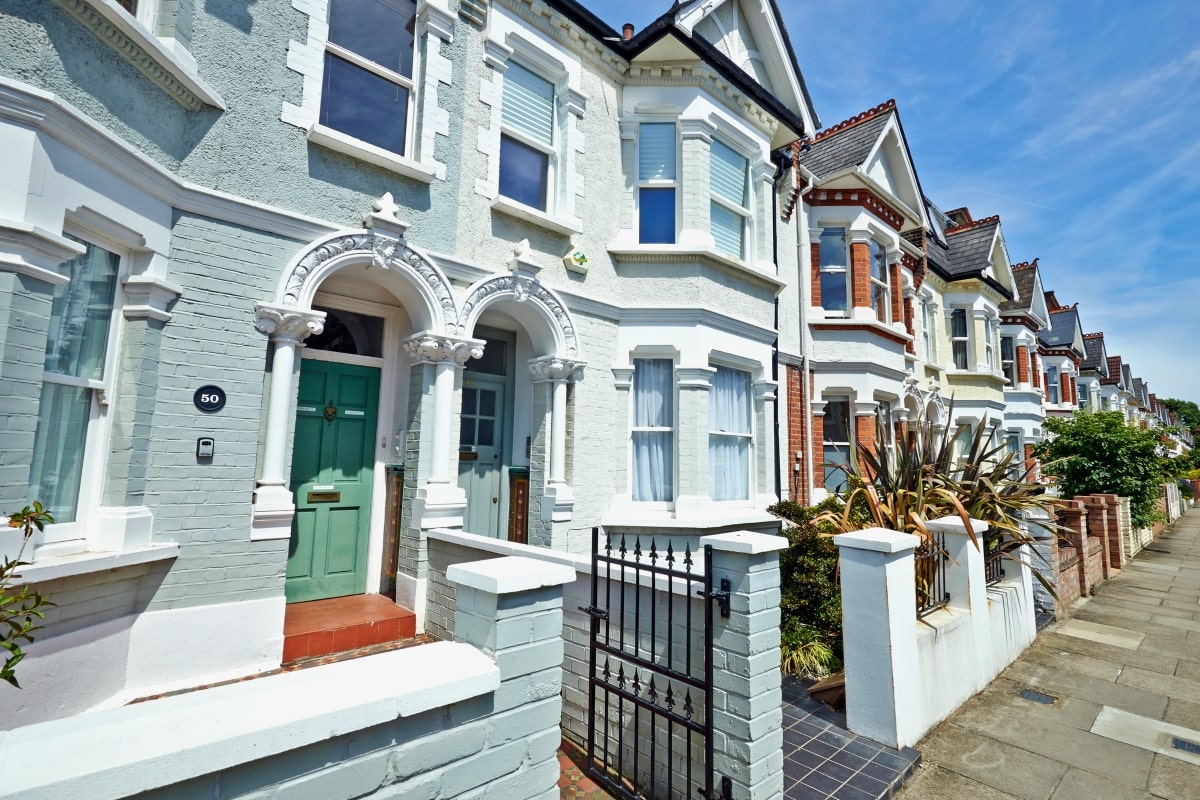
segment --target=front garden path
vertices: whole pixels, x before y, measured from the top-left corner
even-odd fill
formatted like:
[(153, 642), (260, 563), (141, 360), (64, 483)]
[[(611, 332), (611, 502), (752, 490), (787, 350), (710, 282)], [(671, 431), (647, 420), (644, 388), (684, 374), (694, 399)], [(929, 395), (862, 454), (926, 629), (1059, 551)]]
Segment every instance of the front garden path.
[(901, 794), (902, 800), (945, 800), (949, 798), (1055, 800), (1195, 800), (1200, 797), (1200, 511), (1190, 511), (1092, 596), (1076, 603), (1070, 620), (1047, 627), (1032, 646), (984, 691), (937, 727), (918, 745), (925, 763)]

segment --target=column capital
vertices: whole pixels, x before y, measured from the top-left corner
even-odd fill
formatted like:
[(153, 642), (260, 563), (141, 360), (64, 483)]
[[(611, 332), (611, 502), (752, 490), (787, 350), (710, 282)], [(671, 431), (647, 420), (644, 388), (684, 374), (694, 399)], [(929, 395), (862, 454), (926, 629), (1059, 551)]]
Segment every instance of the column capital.
[(452, 362), (458, 366), (464, 366), (469, 359), (482, 357), (485, 344), (483, 340), (459, 337), (429, 332), (420, 332), (403, 341), (405, 352), (417, 363), (439, 363)]
[(310, 335), (318, 335), (324, 331), (325, 313), (317, 311), (306, 311), (265, 303), (256, 303), (254, 323), (257, 330), (267, 335), (273, 341), (289, 341), (298, 344)]
[(576, 383), (582, 381), (586, 362), (552, 356), (546, 356), (529, 360), (528, 365), (534, 382), (564, 381), (570, 383)]

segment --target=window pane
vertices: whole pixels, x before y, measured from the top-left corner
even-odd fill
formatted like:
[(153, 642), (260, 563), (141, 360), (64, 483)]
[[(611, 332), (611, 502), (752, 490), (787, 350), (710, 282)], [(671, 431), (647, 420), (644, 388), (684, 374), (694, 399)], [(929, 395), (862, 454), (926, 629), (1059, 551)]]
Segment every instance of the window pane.
[(830, 491), (844, 491), (848, 488), (849, 460), (848, 447), (844, 446), (825, 446), (823, 450), (824, 466), (824, 487)]
[(323, 333), (305, 338), (306, 349), (377, 357), (382, 357), (382, 347), (384, 322), (381, 318), (349, 311), (327, 308), (314, 305), (314, 310), (324, 311), (326, 315)]
[(119, 256), (85, 242), (86, 252), (63, 264), (62, 272), (70, 278), (69, 283), (56, 287), (54, 292), (44, 366), (45, 371), (76, 377), (99, 380), (103, 375), (119, 267)]
[(409, 96), (408, 90), (401, 86), (327, 52), (325, 62), (324, 86), (321, 101), (320, 123), (391, 152), (401, 154), (405, 151)]
[(821, 298), (822, 307), (828, 311), (847, 311), (847, 272), (822, 272), (820, 276)]
[(709, 395), (709, 423), (711, 431), (716, 432), (750, 434), (751, 428), (750, 375), (745, 371), (718, 366), (712, 379)]
[(951, 335), (956, 338), (967, 338), (967, 332), (966, 313), (964, 309), (956, 309), (952, 311), (951, 324), (952, 326)]
[(42, 388), (29, 482), (30, 497), (38, 500), (53, 512), (56, 522), (61, 523), (76, 521), (88, 421), (91, 413), (91, 390), (46, 382)]
[(844, 228), (824, 228), (821, 233), (819, 245), (820, 267), (848, 267), (848, 256)]
[(501, 136), (499, 187), (500, 194), (524, 204), (545, 211), (546, 207), (549, 156), (531, 147), (506, 136)]
[(478, 412), (478, 396), (479, 390), (471, 387), (464, 387), (462, 391), (462, 414), (476, 416)]
[(823, 420), (823, 437), (825, 442), (850, 442), (849, 415), (849, 402), (845, 400), (831, 400), (826, 403), (825, 412)]
[(956, 340), (953, 344), (953, 355), (956, 369), (964, 370), (968, 368), (968, 355), (966, 342)]
[(676, 180), (676, 126), (672, 123), (647, 123), (639, 126), (639, 180)]
[(466, 366), (468, 371), (497, 375), (507, 375), (507, 344), (506, 340), (483, 337), (486, 343), (483, 354), (480, 358), (469, 360)]
[(635, 359), (633, 383), (634, 427), (673, 427), (673, 405), (674, 365), (670, 359)]
[(632, 434), (633, 452), (633, 481), (632, 500), (642, 502), (665, 502), (673, 500), (673, 432), (658, 432), (636, 431)]
[(674, 244), (676, 240), (675, 188), (641, 188), (639, 192), (639, 242), (650, 244)]
[(552, 84), (516, 63), (510, 62), (504, 76), (502, 111), (502, 126), (518, 131), (547, 146), (552, 144), (553, 130), (554, 88)]
[(744, 437), (717, 435), (709, 435), (710, 497), (716, 501), (749, 500), (749, 450), (750, 440)]
[(494, 445), (494, 435), (495, 423), (493, 419), (478, 419), (478, 430), (476, 444), (482, 447), (490, 447)]
[(710, 152), (710, 180), (712, 193), (736, 205), (743, 207), (747, 207), (747, 178), (748, 160), (721, 142), (714, 140)]
[(717, 202), (712, 202), (711, 207), (711, 221), (712, 233), (717, 250), (737, 258), (744, 258), (745, 218)]
[(390, 70), (411, 78), (414, 47), (415, 0), (331, 0), (329, 20), (329, 41), (353, 52)]
[(489, 389), (479, 390), (479, 415), (485, 417), (496, 417), (496, 407), (497, 391)]
[(1012, 337), (1001, 337), (1001, 358), (1005, 361), (1010, 361), (1014, 359), (1014, 341)]
[(875, 280), (886, 281), (886, 251), (884, 247), (875, 241), (871, 241), (869, 246), (870, 248), (870, 265), (871, 275)]
[(460, 448), (467, 448), (475, 444), (474, 432), (475, 428), (475, 417), (463, 416), (460, 422)]

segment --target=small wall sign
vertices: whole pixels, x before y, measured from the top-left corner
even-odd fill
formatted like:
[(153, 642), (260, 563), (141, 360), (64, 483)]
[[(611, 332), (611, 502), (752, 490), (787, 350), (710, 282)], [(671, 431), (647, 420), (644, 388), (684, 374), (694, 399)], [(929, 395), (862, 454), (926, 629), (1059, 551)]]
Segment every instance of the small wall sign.
[(200, 387), (194, 394), (193, 401), (195, 406), (200, 410), (207, 413), (212, 413), (220, 410), (226, 405), (226, 395), (223, 389), (214, 385), (208, 385)]

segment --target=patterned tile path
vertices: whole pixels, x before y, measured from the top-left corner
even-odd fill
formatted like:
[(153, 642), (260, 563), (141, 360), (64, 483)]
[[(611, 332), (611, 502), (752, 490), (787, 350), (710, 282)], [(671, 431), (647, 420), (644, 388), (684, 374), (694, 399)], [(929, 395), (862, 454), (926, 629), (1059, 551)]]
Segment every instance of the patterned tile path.
[(876, 800), (893, 797), (921, 762), (921, 753), (911, 748), (896, 750), (846, 730), (844, 714), (830, 709), (807, 694), (808, 683), (785, 676), (783, 684), (784, 710), (784, 795), (787, 800)]
[(610, 796), (585, 774), (579, 765), (586, 759), (586, 754), (571, 742), (564, 739), (558, 754), (561, 772), (558, 784), (562, 800), (612, 800)]

